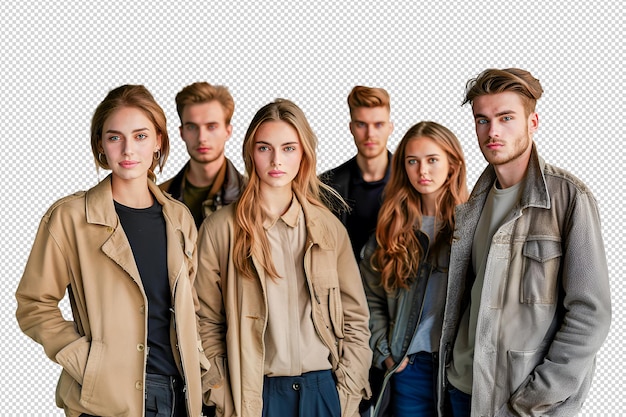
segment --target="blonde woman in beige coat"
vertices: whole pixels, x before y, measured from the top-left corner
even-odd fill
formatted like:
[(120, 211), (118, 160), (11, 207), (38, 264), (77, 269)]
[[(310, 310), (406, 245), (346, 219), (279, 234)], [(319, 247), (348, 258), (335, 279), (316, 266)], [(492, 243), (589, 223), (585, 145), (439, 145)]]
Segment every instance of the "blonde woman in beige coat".
[(315, 172), (316, 139), (301, 109), (288, 100), (278, 100), (261, 108), (254, 117), (244, 139), (243, 154), (249, 181), (239, 201), (207, 217), (199, 232), (199, 263), (196, 287), (200, 303), (199, 322), (204, 349), (212, 365), (207, 377), (208, 400), (216, 405), (218, 415), (249, 417), (351, 417), (358, 416), (358, 406), (362, 398), (370, 395), (367, 378), (372, 356), (369, 346), (368, 311), (360, 275), (345, 228), (320, 200), (320, 183)]
[[(154, 182), (156, 165), (162, 168), (168, 155), (169, 145), (164, 113), (144, 86), (126, 85), (113, 89), (96, 109), (91, 125), (91, 146), (98, 167), (111, 170), (111, 174), (92, 189), (63, 198), (54, 204), (43, 217), (17, 292), (17, 318), (22, 331), (42, 345), (47, 356), (62, 367), (56, 394), (56, 404), (70, 417), (86, 416), (153, 417), (164, 415), (182, 417), (201, 415), (201, 361), (208, 365), (199, 345), (195, 314), (197, 299), (193, 286), (196, 267), (195, 249), (196, 231), (193, 219), (184, 205), (161, 192)], [(64, 320), (58, 305), (67, 292), (72, 310), (72, 321)]]

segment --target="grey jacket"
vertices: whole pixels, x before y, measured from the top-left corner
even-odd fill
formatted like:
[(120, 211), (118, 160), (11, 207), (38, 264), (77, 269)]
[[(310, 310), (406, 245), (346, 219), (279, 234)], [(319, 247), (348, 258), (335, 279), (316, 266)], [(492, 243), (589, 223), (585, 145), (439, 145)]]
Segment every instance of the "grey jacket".
[[(430, 257), (427, 251), (424, 255), (417, 274), (412, 281), (408, 289), (401, 288), (389, 293), (382, 287), (380, 273), (372, 269), (371, 258), (376, 248), (376, 240), (374, 234), (363, 249), (363, 258), (359, 264), (370, 313), (369, 327), (371, 332), (370, 345), (373, 352), (373, 363), (376, 367), (386, 370), (382, 387), (375, 404), (374, 417), (386, 415), (385, 390), (389, 388), (391, 377), (407, 355), (409, 348), (421, 321), (421, 316), (424, 298), (429, 278), (436, 267), (429, 261)], [(417, 232), (421, 247), (429, 249), (429, 238), (423, 232)], [(390, 355), (397, 365), (387, 370), (382, 362)], [(449, 247), (440, 249), (440, 257), (449, 257)]]
[[(579, 412), (590, 387), (595, 365), (595, 356), (608, 334), (611, 316), (608, 271), (596, 201), (587, 187), (570, 173), (545, 163), (539, 156), (534, 144), (520, 200), (493, 237), (489, 251), (478, 317), (473, 369), (472, 416), (572, 416)], [(474, 278), (470, 262), (473, 236), (486, 198), (496, 178), (494, 167), (489, 165), (477, 182), (467, 203), (457, 207), (455, 236), (452, 243), (448, 287), (441, 344), (439, 414), (445, 413), (442, 394), (445, 387), (445, 366), (449, 364), (459, 322), (467, 303)]]

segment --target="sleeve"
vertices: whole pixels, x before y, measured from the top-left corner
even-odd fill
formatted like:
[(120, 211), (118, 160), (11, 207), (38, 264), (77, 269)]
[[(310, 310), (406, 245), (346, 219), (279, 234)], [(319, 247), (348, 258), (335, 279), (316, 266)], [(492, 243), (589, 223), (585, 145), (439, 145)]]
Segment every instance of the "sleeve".
[(370, 332), (368, 326), (369, 314), (362, 282), (346, 230), (341, 226), (338, 233), (338, 248), (337, 267), (344, 321), (344, 332), (343, 347), (340, 353), (340, 359), (337, 370), (335, 372), (341, 405), (342, 417), (358, 415), (358, 407), (363, 397), (367, 398), (371, 396), (368, 380), (369, 370), (371, 366), (372, 354), (369, 344)]
[(370, 344), (373, 354), (373, 363), (377, 368), (385, 369), (383, 365), (384, 360), (391, 355), (388, 339), (389, 319), (387, 300), (387, 295), (381, 284), (380, 277), (380, 273), (372, 268), (371, 261), (376, 245), (375, 239), (371, 238), (364, 248), (364, 255), (359, 265), (364, 285), (365, 292), (370, 314), (369, 327), (371, 333)]
[(596, 355), (608, 334), (611, 318), (611, 306), (607, 263), (601, 233), (599, 214), (595, 200), (590, 193), (580, 192), (571, 204), (563, 235), (562, 248), (561, 275), (562, 295), (560, 299), (563, 316), (544, 361), (537, 366), (511, 397), (509, 402), (497, 415), (501, 416), (514, 415), (526, 416), (544, 414), (560, 414), (556, 411), (563, 407), (564, 414), (570, 414), (565, 408), (571, 403), (567, 399), (574, 398), (579, 404), (583, 401), (591, 382)]
[(230, 390), (228, 384), (228, 378), (226, 366), (226, 320), (222, 292), (221, 280), (222, 276), (219, 256), (214, 238), (215, 233), (212, 229), (214, 222), (207, 220), (201, 226), (198, 236), (198, 269), (194, 286), (198, 299), (198, 307), (197, 311), (199, 332), (204, 352), (210, 364), (210, 369), (202, 377), (202, 387), (204, 395), (204, 403), (213, 404), (222, 411), (226, 405), (226, 395)]
[(74, 322), (65, 320), (59, 308), (59, 303), (63, 298), (70, 283), (71, 272), (61, 247), (51, 232), (50, 219), (48, 213), (41, 222), (22, 277), (16, 291), (17, 306), (16, 317), (19, 325), (23, 332), (35, 341), (42, 345), (47, 356), (57, 363), (57, 354), (67, 346), (81, 338)]

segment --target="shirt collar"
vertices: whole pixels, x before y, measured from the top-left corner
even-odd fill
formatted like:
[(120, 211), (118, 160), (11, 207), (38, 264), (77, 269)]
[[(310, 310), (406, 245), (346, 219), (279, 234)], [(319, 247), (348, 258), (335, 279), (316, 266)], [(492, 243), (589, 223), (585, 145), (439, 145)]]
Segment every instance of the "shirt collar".
[(295, 228), (298, 224), (299, 219), (302, 208), (294, 193), (293, 197), (289, 207), (286, 212), (282, 215), (278, 217), (274, 218), (269, 217), (265, 212), (263, 218), (263, 225), (264, 229), (268, 230), (273, 227), (278, 220), (282, 219), (285, 224), (291, 228)]

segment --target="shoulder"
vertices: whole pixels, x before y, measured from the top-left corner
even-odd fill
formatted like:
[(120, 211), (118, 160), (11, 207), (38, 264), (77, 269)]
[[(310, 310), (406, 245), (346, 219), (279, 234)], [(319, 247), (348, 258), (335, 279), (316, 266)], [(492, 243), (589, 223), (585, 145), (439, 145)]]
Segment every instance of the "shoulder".
[(50, 206), (43, 217), (44, 221), (54, 221), (58, 219), (63, 219), (80, 217), (82, 219), (86, 218), (85, 209), (85, 201), (86, 191), (79, 191), (59, 199)]
[(591, 191), (585, 183), (573, 174), (566, 170), (547, 163), (546, 163), (543, 170), (544, 176), (547, 184), (549, 188), (562, 188), (564, 187), (569, 188), (576, 193), (591, 194)]
[(349, 160), (338, 166), (325, 172), (320, 175), (320, 179), (327, 184), (332, 184), (343, 178), (349, 178), (351, 174), (352, 167), (356, 162), (356, 157), (354, 157)]

